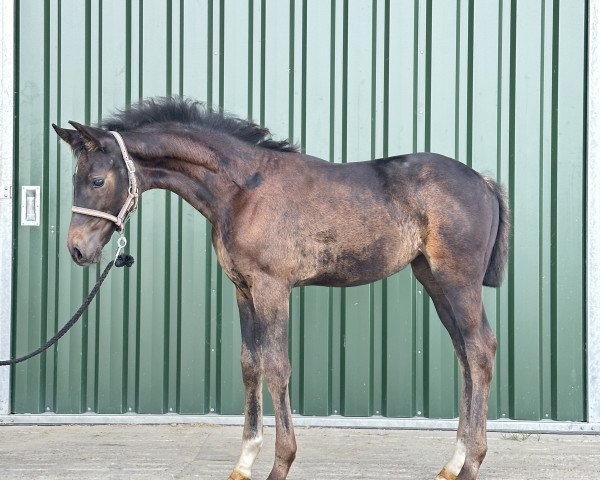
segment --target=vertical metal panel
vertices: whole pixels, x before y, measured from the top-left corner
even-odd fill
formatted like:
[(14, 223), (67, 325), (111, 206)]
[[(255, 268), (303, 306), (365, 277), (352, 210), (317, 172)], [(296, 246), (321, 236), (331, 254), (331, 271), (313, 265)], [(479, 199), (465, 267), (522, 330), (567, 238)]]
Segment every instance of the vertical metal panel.
[[(15, 109), (14, 100), (14, 70), (15, 60), (14, 23), (13, 19), (15, 12), (13, 2), (3, 2), (0, 6), (0, 145), (0, 286), (0, 337), (8, 340), (0, 343), (0, 356), (7, 359), (10, 354), (10, 344), (12, 321), (11, 314), (12, 308), (13, 212), (11, 194), (14, 184), (13, 166), (14, 160), (13, 146)], [(10, 395), (11, 373), (10, 368), (6, 367), (0, 370), (0, 415), (10, 414)]]
[[(514, 56), (516, 82), (514, 86), (514, 182), (511, 186), (514, 205), (536, 206), (540, 204), (543, 192), (539, 188), (540, 181), (539, 156), (538, 151), (540, 143), (540, 118), (539, 91), (541, 70), (539, 48), (536, 41), (522, 42), (517, 41)], [(530, 254), (528, 247), (539, 244), (542, 222), (537, 208), (514, 208), (513, 256), (515, 265), (519, 265), (519, 275), (514, 276), (514, 308), (525, 318), (538, 319), (541, 284), (539, 256)], [(515, 396), (523, 399), (514, 405), (514, 415), (518, 418), (539, 416), (540, 400), (539, 392), (541, 369), (538, 359), (540, 355), (539, 321), (517, 321), (513, 317), (514, 325), (513, 330), (514, 364), (519, 366), (514, 369), (514, 382)], [(533, 2), (518, 2), (515, 6), (515, 38), (527, 30), (527, 38), (539, 39), (541, 30), (540, 7)]]
[[(13, 307), (14, 353), (32, 350), (68, 318), (99, 274), (99, 266), (86, 270), (73, 266), (64, 245), (70, 216), (72, 157), (50, 132), (50, 122), (92, 121), (138, 98), (179, 93), (196, 97), (267, 125), (276, 135), (296, 139), (308, 153), (341, 163), (414, 151), (434, 151), (452, 156), (502, 181), (509, 189), (515, 224), (507, 281), (499, 290), (484, 289), (486, 314), (498, 337), (497, 367), (490, 403), (490, 418), (585, 420), (584, 351), (584, 230), (585, 1), (481, 2), (458, 0), (267, 1), (160, 0), (47, 0), (42, 4), (17, 2), (18, 20), (17, 68), (18, 113), (15, 173), (18, 184), (40, 184), (43, 192), (43, 216), (40, 228), (16, 227), (15, 290)], [(210, 244), (210, 226), (196, 211), (169, 192), (147, 192), (128, 230), (131, 251), (138, 261), (132, 271), (114, 271), (85, 319), (53, 350), (14, 369), (13, 412), (241, 413), (244, 396), (238, 359), (240, 338), (234, 290), (219, 268)], [(307, 287), (293, 291), (290, 302), (290, 354), (294, 370), (291, 386), (292, 410), (307, 415), (456, 417), (461, 377), (448, 338), (424, 289), (407, 270), (372, 285), (345, 289)], [(272, 411), (265, 394), (265, 413)]]
[[(574, 195), (581, 187), (577, 186), (585, 176), (585, 165), (577, 155), (585, 149), (585, 102), (573, 102), (573, 93), (578, 93), (585, 99), (585, 76), (581, 72), (586, 73), (585, 56), (571, 54), (578, 49), (584, 53), (586, 45), (586, 29), (585, 6), (574, 8), (567, 4), (556, 2), (554, 26), (558, 31), (553, 44), (557, 67), (553, 72), (553, 82), (556, 100), (553, 106), (553, 119), (552, 154), (555, 166), (552, 196), (555, 208), (552, 225), (556, 227), (554, 238), (558, 239), (551, 250), (552, 276), (555, 282), (552, 330), (551, 335), (554, 351), (552, 362), (552, 380), (555, 386), (552, 390), (552, 417), (567, 418), (577, 418), (585, 408), (585, 370), (582, 366), (584, 354), (578, 347), (585, 335), (585, 324), (581, 320), (585, 310), (585, 298), (580, 288), (585, 254), (585, 237), (581, 232), (585, 232), (585, 195)], [(579, 269), (572, 265), (582, 265)]]

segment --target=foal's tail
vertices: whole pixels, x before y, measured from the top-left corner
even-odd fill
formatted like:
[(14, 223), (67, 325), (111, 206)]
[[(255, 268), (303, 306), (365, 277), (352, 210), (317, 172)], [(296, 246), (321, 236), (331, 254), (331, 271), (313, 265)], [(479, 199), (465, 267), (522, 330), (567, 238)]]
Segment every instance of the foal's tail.
[(505, 189), (498, 183), (489, 178), (484, 177), (485, 181), (497, 197), (499, 208), (499, 218), (498, 229), (495, 241), (485, 275), (483, 281), (483, 286), (495, 287), (499, 287), (502, 283), (505, 267), (508, 257), (510, 231), (511, 227), (510, 220), (510, 212), (507, 195)]

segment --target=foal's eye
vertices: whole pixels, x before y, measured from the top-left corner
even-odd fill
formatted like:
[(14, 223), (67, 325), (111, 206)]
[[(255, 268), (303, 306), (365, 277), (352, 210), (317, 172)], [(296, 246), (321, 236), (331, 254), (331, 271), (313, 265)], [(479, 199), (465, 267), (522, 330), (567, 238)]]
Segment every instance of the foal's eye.
[(97, 178), (93, 180), (93, 186), (97, 188), (102, 187), (104, 184), (104, 179), (102, 178)]

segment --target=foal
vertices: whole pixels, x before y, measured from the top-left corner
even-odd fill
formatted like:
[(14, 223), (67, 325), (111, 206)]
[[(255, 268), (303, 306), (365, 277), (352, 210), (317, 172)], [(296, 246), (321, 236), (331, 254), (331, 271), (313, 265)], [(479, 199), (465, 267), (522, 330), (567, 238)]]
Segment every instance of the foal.
[[(75, 263), (84, 266), (99, 262), (101, 251), (115, 230), (117, 213), (131, 214), (129, 191), (134, 180), (140, 193), (157, 188), (174, 191), (205, 216), (212, 225), (212, 240), (220, 266), (236, 287), (242, 332), (241, 363), (245, 388), (245, 421), (242, 452), (229, 480), (250, 479), (252, 465), (262, 445), (262, 380), (265, 375), (274, 404), (276, 427), (276, 456), (269, 480), (285, 479), (297, 452), (287, 386), (291, 371), (288, 355), (288, 299), (292, 287), (307, 285), (350, 287), (390, 276), (410, 264), (417, 279), (425, 286), (454, 345), (463, 376), (459, 424), (455, 454), (436, 478), (441, 479), (475, 479), (486, 452), (486, 415), (496, 344), (482, 305), (482, 285), (499, 287), (507, 257), (510, 226), (508, 205), (501, 186), (454, 159), (431, 153), (411, 154), (365, 162), (334, 164), (300, 153), (292, 144), (270, 140), (269, 130), (185, 99), (162, 98), (145, 100), (92, 128), (71, 121), (76, 130), (54, 127), (59, 136), (71, 146), (79, 161), (74, 178), (74, 209), (68, 234), (68, 247)], [(123, 159), (129, 155), (135, 169), (129, 175)]]

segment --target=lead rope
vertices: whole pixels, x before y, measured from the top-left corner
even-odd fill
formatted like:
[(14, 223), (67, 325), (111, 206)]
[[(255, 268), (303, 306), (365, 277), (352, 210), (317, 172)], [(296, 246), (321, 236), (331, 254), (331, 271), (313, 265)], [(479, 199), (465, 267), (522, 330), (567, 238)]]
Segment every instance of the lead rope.
[(133, 257), (128, 254), (121, 253), (128, 242), (122, 233), (117, 242), (118, 249), (114, 260), (111, 260), (102, 273), (94, 286), (83, 303), (67, 323), (50, 339), (43, 345), (32, 352), (21, 357), (0, 361), (0, 366), (13, 365), (24, 361), (37, 355), (46, 350), (57, 342), (61, 337), (65, 335), (70, 328), (74, 326), (84, 312), (88, 307), (98, 292), (102, 284), (113, 266), (120, 267), (124, 266), (129, 267), (133, 266), (134, 261)]

